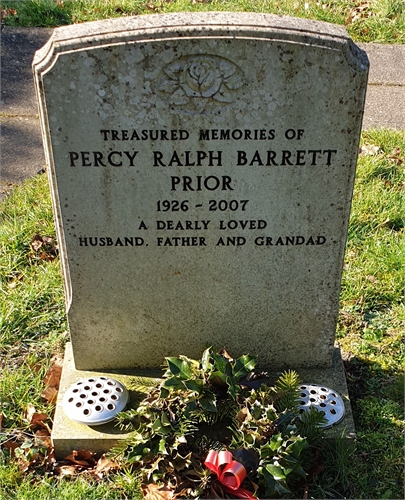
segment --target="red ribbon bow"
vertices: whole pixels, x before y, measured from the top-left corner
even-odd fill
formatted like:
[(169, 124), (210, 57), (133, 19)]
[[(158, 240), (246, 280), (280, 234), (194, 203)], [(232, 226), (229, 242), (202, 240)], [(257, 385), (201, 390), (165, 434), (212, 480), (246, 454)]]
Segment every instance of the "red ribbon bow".
[(246, 470), (244, 466), (238, 462), (234, 460), (231, 452), (224, 450), (218, 452), (214, 450), (210, 450), (205, 460), (204, 465), (216, 474), (225, 491), (235, 497), (245, 499), (256, 499), (251, 491), (240, 487), (240, 485), (246, 477)]

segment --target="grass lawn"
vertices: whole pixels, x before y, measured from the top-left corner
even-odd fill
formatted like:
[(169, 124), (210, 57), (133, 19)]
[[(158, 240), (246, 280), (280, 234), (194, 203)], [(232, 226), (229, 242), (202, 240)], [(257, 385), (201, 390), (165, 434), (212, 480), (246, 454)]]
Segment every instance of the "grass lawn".
[(17, 0), (0, 1), (0, 7), (5, 24), (13, 26), (29, 26), (50, 27), (116, 17), (186, 11), (249, 11), (301, 17), (345, 25), (351, 37), (357, 42), (405, 43), (405, 9), (403, 0), (358, 0), (351, 2), (344, 0), (170, 0)]
[[(404, 143), (403, 132), (383, 131), (363, 131), (344, 269), (337, 339), (343, 351), (358, 438), (355, 451), (339, 446), (326, 446), (322, 453), (322, 468), (310, 483), (309, 498), (404, 499), (403, 480), (403, 438), (404, 424), (403, 403), (404, 381), (403, 233)], [(0, 360), (0, 499), (97, 499), (141, 498), (137, 475), (125, 464), (113, 472), (98, 475), (90, 470), (79, 471), (71, 462), (55, 463), (49, 448), (49, 430), (52, 426), (54, 403), (45, 390), (49, 382), (48, 370), (57, 355), (61, 355), (67, 338), (62, 279), (59, 266), (48, 184), (46, 175), (38, 175), (12, 191), (2, 204), (0, 227), (1, 313)]]

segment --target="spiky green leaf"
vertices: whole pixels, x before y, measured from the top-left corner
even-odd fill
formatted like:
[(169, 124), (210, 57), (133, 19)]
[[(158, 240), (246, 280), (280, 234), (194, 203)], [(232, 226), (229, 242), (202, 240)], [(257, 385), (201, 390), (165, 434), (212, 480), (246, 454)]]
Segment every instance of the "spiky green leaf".
[[(160, 388), (159, 398), (162, 399), (164, 399), (168, 397), (170, 393), (170, 391), (162, 385)], [(166, 380), (165, 382), (167, 382)]]
[(166, 441), (165, 437), (162, 437), (159, 442), (159, 446), (158, 449), (159, 453), (166, 455), (168, 454), (167, 450), (166, 449)]
[(171, 431), (172, 430), (170, 424), (168, 425), (163, 424), (160, 418), (157, 418), (153, 424), (151, 428), (154, 434), (161, 436), (167, 436)]
[(204, 410), (212, 412), (216, 412), (217, 411), (215, 397), (213, 394), (207, 394), (203, 397), (199, 398), (199, 402), (201, 406)]
[(301, 384), (299, 376), (295, 371), (289, 370), (282, 373), (275, 385), (275, 390), (283, 392), (290, 391), (294, 391), (298, 389), (299, 385)]
[(279, 449), (283, 442), (283, 437), (281, 433), (272, 436), (270, 440), (266, 445), (262, 446), (260, 451), (261, 457), (262, 458), (268, 458), (269, 456), (273, 456), (275, 452)]
[(231, 376), (227, 376), (226, 378), (226, 382), (228, 386), (228, 392), (235, 401), (236, 397), (239, 391), (240, 391), (240, 387), (238, 383), (237, 379)]
[(170, 391), (171, 390), (181, 390), (185, 388), (183, 381), (183, 380), (176, 378), (169, 378), (165, 380), (164, 381), (162, 387)]
[(277, 481), (283, 481), (287, 478), (281, 466), (273, 464), (266, 464), (265, 467), (266, 471)]
[(237, 359), (235, 365), (233, 369), (233, 373), (234, 377), (238, 380), (243, 377), (247, 375), (252, 371), (253, 371), (256, 365), (256, 356), (244, 355)]
[(223, 372), (219, 371), (215, 371), (210, 375), (209, 380), (213, 385), (226, 387), (227, 383), (226, 382), (226, 376)]
[(284, 452), (292, 456), (298, 458), (304, 449), (308, 448), (308, 441), (300, 436), (295, 436), (294, 438), (290, 438), (287, 442), (287, 446)]
[(187, 380), (183, 382), (186, 388), (198, 394), (201, 394), (203, 390), (203, 381), (198, 379), (190, 379), (192, 380)]
[(212, 357), (216, 371), (220, 372), (221, 374), (231, 376), (232, 374), (232, 367), (229, 360), (222, 355), (213, 353)]
[(255, 401), (251, 408), (250, 407), (250, 412), (252, 416), (255, 420), (259, 420), (260, 419), (263, 412), (263, 407), (259, 401)]
[(272, 498), (288, 494), (290, 491), (287, 484), (286, 484), (285, 480), (280, 479), (276, 480), (272, 473), (268, 469), (264, 466), (259, 468), (258, 473), (263, 477), (265, 484), (265, 494), (266, 498)]
[(170, 374), (183, 380), (187, 380), (187, 379), (191, 378), (192, 374), (191, 365), (191, 361), (186, 358), (181, 359), (173, 357), (166, 358)]

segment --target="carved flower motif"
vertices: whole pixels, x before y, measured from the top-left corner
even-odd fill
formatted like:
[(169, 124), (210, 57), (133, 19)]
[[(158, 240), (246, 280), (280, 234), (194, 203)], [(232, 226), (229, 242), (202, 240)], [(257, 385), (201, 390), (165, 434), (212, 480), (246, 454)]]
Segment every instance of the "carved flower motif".
[(180, 75), (180, 85), (188, 96), (203, 97), (212, 97), (217, 93), (221, 86), (223, 81), (219, 66), (214, 61), (207, 58), (201, 59), (202, 58), (195, 60), (191, 59), (186, 65)]
[(161, 80), (158, 88), (162, 92), (171, 94), (170, 99), (171, 103), (179, 106), (184, 105), (192, 101), (200, 112), (204, 110), (207, 104), (209, 98), (222, 103), (229, 103), (235, 100), (236, 96), (235, 91), (245, 83), (243, 73), (237, 65), (221, 57), (209, 55), (191, 55), (176, 60), (164, 67)]

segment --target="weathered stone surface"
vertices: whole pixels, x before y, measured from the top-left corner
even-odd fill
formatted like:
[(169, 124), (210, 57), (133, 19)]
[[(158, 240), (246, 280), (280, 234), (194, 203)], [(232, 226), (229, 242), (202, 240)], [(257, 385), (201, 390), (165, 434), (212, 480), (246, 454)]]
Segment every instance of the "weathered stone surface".
[(226, 347), (233, 356), (248, 352), (260, 355), (261, 363), (276, 367), (331, 366), (343, 260), (369, 63), (364, 53), (354, 46), (343, 28), (323, 23), (260, 14), (212, 13), (133, 17), (59, 28), (34, 60), (34, 65), (65, 278), (68, 315), (76, 366), (79, 370), (159, 366), (164, 356), (183, 354), (198, 358), (207, 344)]

